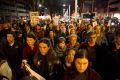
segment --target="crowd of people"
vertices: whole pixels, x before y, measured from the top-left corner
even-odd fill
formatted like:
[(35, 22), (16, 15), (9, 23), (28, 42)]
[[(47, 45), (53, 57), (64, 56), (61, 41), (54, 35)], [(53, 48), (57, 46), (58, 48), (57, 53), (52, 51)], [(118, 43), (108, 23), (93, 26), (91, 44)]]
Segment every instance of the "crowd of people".
[[(72, 21), (70, 22), (64, 22), (60, 21), (58, 25), (54, 25), (54, 22), (51, 20), (40, 21), (40, 23), (34, 26), (31, 26), (30, 23), (26, 23), (22, 19), (18, 22), (6, 23), (0, 24), (0, 79), (2, 80), (3, 78), (8, 80), (120, 80), (120, 31), (119, 27), (113, 26), (107, 26), (104, 24), (100, 24), (93, 26), (92, 21), (88, 21), (86, 24), (83, 20), (81, 23)], [(38, 75), (42, 76), (44, 78), (42, 79), (38, 79), (36, 76), (32, 75), (32, 74), (26, 66), (27, 66)]]

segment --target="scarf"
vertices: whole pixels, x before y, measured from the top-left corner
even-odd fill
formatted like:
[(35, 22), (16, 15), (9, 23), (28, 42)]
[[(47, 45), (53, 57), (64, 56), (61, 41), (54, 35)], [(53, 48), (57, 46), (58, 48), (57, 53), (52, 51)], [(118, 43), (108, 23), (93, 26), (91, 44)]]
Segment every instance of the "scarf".
[(55, 51), (58, 57), (62, 57), (66, 51), (67, 47), (66, 49), (66, 45), (63, 49), (59, 48), (58, 44), (55, 49)]

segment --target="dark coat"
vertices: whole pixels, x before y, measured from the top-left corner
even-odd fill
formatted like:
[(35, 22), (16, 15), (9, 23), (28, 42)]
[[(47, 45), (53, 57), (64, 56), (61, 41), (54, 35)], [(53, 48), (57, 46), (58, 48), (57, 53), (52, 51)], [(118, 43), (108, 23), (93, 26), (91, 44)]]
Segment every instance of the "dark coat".
[(104, 59), (105, 64), (105, 68), (104, 72), (106, 72), (106, 75), (105, 73), (107, 80), (111, 80), (120, 79), (120, 49), (116, 49), (116, 48), (115, 44), (111, 44), (113, 45), (109, 45), (105, 51), (106, 56), (105, 54), (105, 61)]
[(12, 76), (13, 80), (19, 79), (20, 78), (22, 74), (21, 73), (21, 68), (20, 70), (22, 58), (22, 47), (20, 43), (19, 45), (19, 43), (15, 41), (13, 45), (11, 47), (7, 42), (7, 44), (3, 46), (3, 51), (7, 60), (10, 67), (12, 71)]
[(69, 69), (65, 71), (64, 75), (64, 79), (62, 80), (103, 80), (101, 76), (96, 72), (92, 69), (91, 68), (86, 70), (85, 72), (81, 74), (78, 72), (74, 70), (69, 68)]
[(5, 54), (4, 54), (2, 46), (0, 44), (0, 62), (2, 60), (6, 60)]
[(83, 42), (83, 44), (82, 42), (79, 48), (80, 49), (86, 49), (88, 52), (90, 64), (90, 68), (91, 67), (97, 71), (98, 73), (101, 72), (102, 61), (104, 61), (102, 59), (104, 58), (102, 58), (104, 54), (103, 53), (103, 48), (97, 44), (96, 43), (93, 47), (89, 46), (87, 42)]
[(8, 64), (9, 64), (11, 68), (18, 69), (16, 68), (20, 67), (22, 58), (22, 48), (21, 44), (19, 44), (16, 40), (12, 46), (10, 46), (7, 42), (6, 45), (3, 46), (3, 51), (5, 55), (7, 60), (8, 60)]
[(34, 57), (34, 69), (36, 72), (42, 76), (47, 80), (56, 80), (52, 77), (57, 77), (55, 75), (56, 69), (55, 65), (58, 64), (58, 62), (57, 64), (58, 58), (53, 54), (55, 53), (49, 54), (48, 52), (48, 54), (43, 56), (43, 54), (42, 56), (40, 52), (38, 52)]

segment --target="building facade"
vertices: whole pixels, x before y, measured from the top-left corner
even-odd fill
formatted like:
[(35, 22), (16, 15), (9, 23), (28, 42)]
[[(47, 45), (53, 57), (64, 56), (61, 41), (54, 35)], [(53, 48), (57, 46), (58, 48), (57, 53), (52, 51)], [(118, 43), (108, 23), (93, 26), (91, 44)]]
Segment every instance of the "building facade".
[(120, 12), (120, 0), (109, 0), (108, 3), (108, 12), (111, 13), (116, 13)]
[(11, 19), (20, 17), (24, 16), (28, 16), (29, 14), (30, 6), (27, 4), (31, 4), (29, 2), (29, 0), (0, 0), (0, 19), (3, 19), (3, 21), (11, 21)]
[(95, 1), (94, 0), (84, 0), (83, 4), (83, 8), (82, 12), (86, 13), (87, 12), (94, 12), (94, 7), (95, 9), (94, 4)]

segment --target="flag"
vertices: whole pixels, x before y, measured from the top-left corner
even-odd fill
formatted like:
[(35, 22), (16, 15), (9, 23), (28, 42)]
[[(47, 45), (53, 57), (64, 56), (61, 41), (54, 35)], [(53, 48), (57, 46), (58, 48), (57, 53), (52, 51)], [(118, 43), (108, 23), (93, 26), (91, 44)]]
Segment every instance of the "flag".
[(68, 21), (69, 16), (68, 13), (68, 9), (67, 9), (63, 16), (65, 21)]

